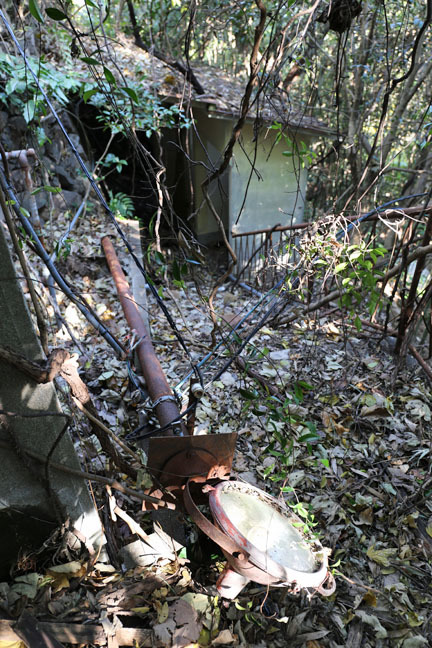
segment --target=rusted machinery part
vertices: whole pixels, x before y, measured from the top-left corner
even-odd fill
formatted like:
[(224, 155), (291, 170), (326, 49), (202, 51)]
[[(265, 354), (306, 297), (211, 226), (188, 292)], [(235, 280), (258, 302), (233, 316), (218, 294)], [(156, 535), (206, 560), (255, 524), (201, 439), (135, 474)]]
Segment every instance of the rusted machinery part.
[(297, 583), (300, 588), (315, 588), (320, 586), (327, 577), (327, 554), (323, 549), (320, 543), (316, 543), (315, 552), (320, 555), (320, 568), (313, 572), (299, 571), (282, 564), (271, 558), (265, 550), (261, 550), (247, 539), (236, 526), (235, 521), (229, 518), (221, 502), (220, 495), (225, 488), (240, 488), (242, 492), (246, 489), (265, 501), (268, 505), (281, 514), (288, 517), (296, 525), (301, 526), (302, 522), (292, 511), (288, 510), (284, 502), (253, 486), (241, 482), (231, 481), (220, 482), (210, 495), (210, 507), (218, 526), (237, 541), (251, 557), (252, 564), (263, 572), (261, 577), (267, 581), (267, 574), (274, 578), (274, 586), (289, 586), (293, 583)]
[[(205, 517), (197, 507), (191, 495), (190, 488), (190, 483), (194, 481), (192, 477), (186, 484), (183, 495), (185, 507), (192, 519), (203, 532), (221, 547), (232, 569), (248, 579), (261, 584), (277, 587), (287, 587), (294, 593), (298, 593), (302, 589), (313, 590), (324, 596), (330, 596), (335, 591), (336, 585), (333, 577), (328, 570), (327, 557), (324, 551), (321, 567), (315, 572), (300, 572), (281, 565), (276, 562), (263, 552), (252, 546), (244, 539), (232, 523), (231, 528), (231, 537)], [(269, 496), (270, 499), (276, 499)]]
[(336, 582), (334, 577), (332, 573), (328, 571), (325, 579), (321, 585), (315, 589), (317, 593), (323, 596), (331, 596), (335, 592), (336, 588)]
[(193, 479), (186, 482), (183, 495), (185, 507), (192, 519), (203, 532), (229, 554), (236, 557), (238, 561), (246, 566), (248, 563), (248, 554), (233, 540), (219, 529), (206, 518), (197, 507), (190, 493), (190, 486)]
[(28, 162), (27, 157), (36, 157), (35, 151), (32, 147), (28, 149), (24, 149), (16, 150), (5, 152), (6, 157), (9, 159), (18, 159), (21, 167), (27, 166)]
[(154, 437), (150, 439), (148, 454), (148, 468), (158, 481), (165, 486), (183, 486), (188, 479), (193, 477), (196, 482), (200, 478), (204, 483), (208, 479), (223, 478), (230, 473), (235, 449), (237, 434), (233, 433), (203, 435), (162, 438)]
[[(148, 469), (155, 481), (156, 488), (163, 488), (171, 493), (177, 499), (179, 507), (184, 509), (183, 492), (186, 482), (191, 478), (200, 485), (199, 491), (194, 492), (194, 504), (207, 504), (208, 500), (207, 491), (213, 487), (208, 483), (227, 479), (230, 473), (234, 454), (237, 435), (233, 432), (218, 435), (174, 436), (167, 438), (151, 437), (148, 452)], [(146, 504), (145, 509), (149, 511), (151, 507)], [(155, 494), (151, 490), (149, 494)]]
[(132, 330), (136, 332), (140, 341), (137, 346), (137, 353), (149, 395), (152, 401), (155, 413), (162, 428), (168, 426), (164, 434), (171, 435), (177, 430), (183, 432), (183, 425), (180, 420), (180, 412), (174, 395), (168, 383), (156, 354), (149, 334), (140, 315), (139, 310), (118, 259), (114, 248), (109, 238), (105, 236), (102, 240), (102, 244), (109, 268), (114, 280), (121, 304), (126, 318)]

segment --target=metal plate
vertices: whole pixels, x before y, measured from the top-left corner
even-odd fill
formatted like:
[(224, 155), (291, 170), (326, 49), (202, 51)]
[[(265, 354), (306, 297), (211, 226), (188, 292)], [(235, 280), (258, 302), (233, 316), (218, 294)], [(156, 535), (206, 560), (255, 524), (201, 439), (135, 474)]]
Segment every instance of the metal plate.
[(235, 449), (237, 434), (233, 432), (226, 434), (220, 434), (174, 437), (162, 437), (150, 438), (148, 457), (148, 469), (160, 483), (166, 486), (177, 486), (183, 484), (189, 477), (202, 477), (204, 482), (207, 477), (211, 478), (222, 477), (221, 473), (230, 474)]

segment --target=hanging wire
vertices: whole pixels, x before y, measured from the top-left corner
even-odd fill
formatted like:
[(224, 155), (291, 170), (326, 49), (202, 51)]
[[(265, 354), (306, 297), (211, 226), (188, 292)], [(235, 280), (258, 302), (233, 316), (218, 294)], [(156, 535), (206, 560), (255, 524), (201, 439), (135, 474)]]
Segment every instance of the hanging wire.
[(32, 225), (22, 209), (20, 209), (18, 200), (12, 188), (7, 181), (2, 170), (0, 168), (0, 185), (9, 198), (11, 207), (15, 212), (23, 227), (27, 235), (31, 240), (36, 251), (45, 264), (53, 278), (61, 289), (73, 303), (74, 303), (84, 316), (101, 335), (114, 350), (119, 357), (123, 357), (125, 353), (125, 349), (116, 339), (107, 328), (87, 305), (76, 296), (71, 288), (56, 267), (51, 258), (43, 246)]

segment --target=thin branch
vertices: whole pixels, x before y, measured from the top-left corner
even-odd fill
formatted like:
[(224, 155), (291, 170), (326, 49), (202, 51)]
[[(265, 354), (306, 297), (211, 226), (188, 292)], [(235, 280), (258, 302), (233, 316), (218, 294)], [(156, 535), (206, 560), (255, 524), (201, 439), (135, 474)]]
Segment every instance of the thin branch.
[[(79, 478), (107, 485), (116, 490), (140, 501), (150, 502), (156, 504), (162, 508), (175, 509), (174, 503), (168, 502), (152, 496), (136, 491), (125, 486), (116, 480), (84, 471), (74, 469), (64, 464), (55, 462), (50, 462), (50, 468), (56, 470), (66, 473)], [(23, 452), (30, 457), (41, 463), (46, 463), (46, 457), (40, 455), (28, 449), (23, 449)], [(10, 449), (10, 444), (0, 439), (0, 447), (4, 449)]]

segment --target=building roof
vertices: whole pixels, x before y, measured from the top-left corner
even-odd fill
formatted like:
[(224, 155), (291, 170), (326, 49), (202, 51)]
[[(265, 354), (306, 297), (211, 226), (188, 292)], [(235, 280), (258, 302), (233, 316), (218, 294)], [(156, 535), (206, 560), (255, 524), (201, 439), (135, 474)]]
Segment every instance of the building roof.
[[(235, 120), (239, 115), (240, 107), (247, 80), (236, 77), (214, 66), (192, 63), (193, 72), (204, 90), (204, 94), (199, 94), (180, 72), (151, 54), (136, 46), (133, 39), (124, 35), (120, 35), (117, 42), (113, 43), (113, 52), (117, 65), (126, 78), (136, 78), (137, 68), (145, 75), (149, 88), (170, 102), (184, 104), (189, 101), (207, 106), (208, 111), (218, 116)], [(286, 94), (275, 86), (269, 91), (270, 83), (258, 97), (256, 91), (252, 96), (248, 120), (254, 121), (258, 118), (263, 123), (279, 122), (288, 131), (305, 133), (314, 136), (330, 135), (332, 131), (324, 124), (291, 104)]]

